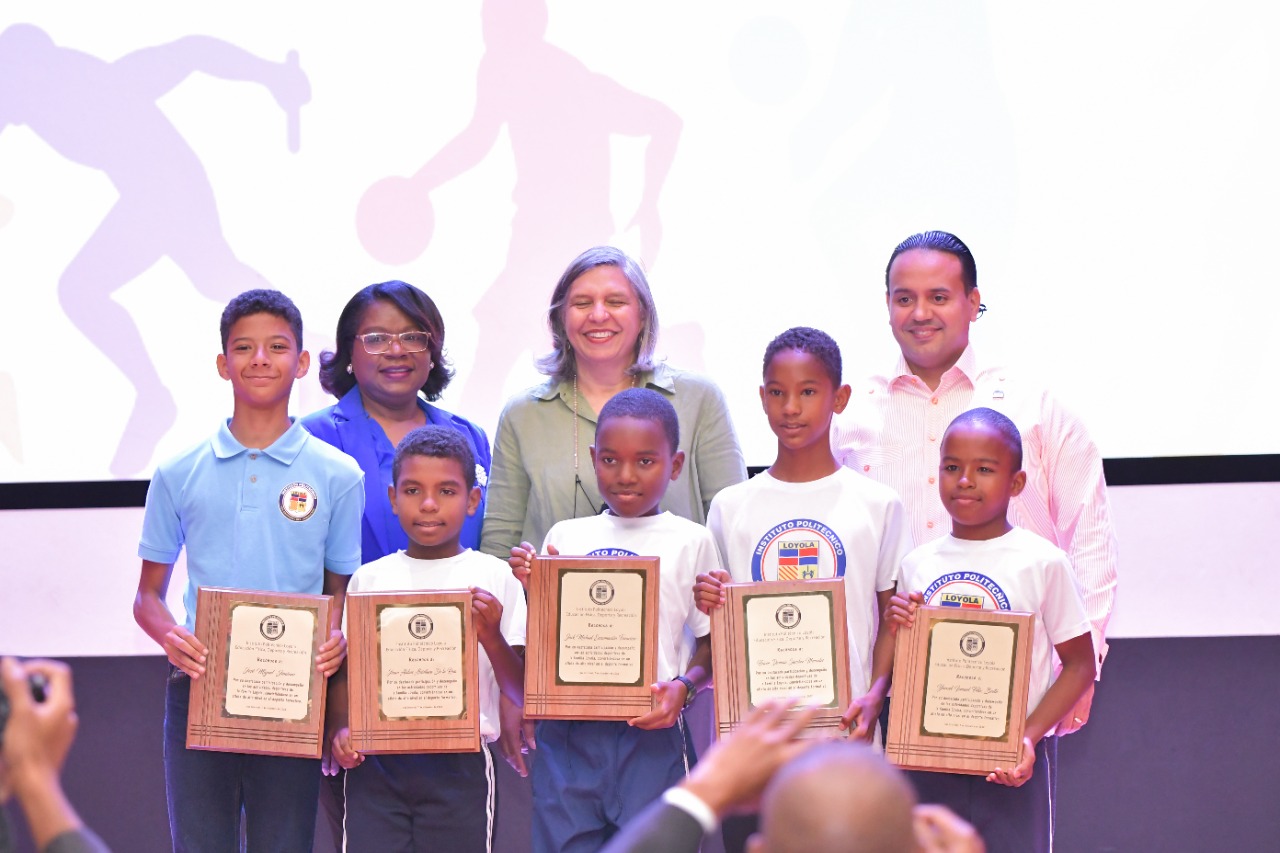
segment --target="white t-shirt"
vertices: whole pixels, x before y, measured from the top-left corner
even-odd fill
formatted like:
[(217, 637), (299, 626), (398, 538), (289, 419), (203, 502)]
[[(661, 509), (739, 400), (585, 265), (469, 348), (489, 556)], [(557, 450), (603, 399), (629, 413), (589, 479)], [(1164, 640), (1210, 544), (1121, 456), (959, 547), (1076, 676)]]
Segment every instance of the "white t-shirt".
[[(511, 647), (524, 646), (526, 639), (526, 604), (523, 590), (505, 562), (486, 554), (468, 549), (453, 557), (436, 560), (410, 558), (404, 550), (396, 552), (364, 565), (352, 576), (347, 592), (377, 592), (460, 589), (477, 587), (490, 593), (502, 604), (501, 633)], [(497, 738), (500, 729), (499, 708), (500, 690), (487, 654), (482, 645), (479, 649), (478, 667), (480, 708), (480, 734), (485, 741), (491, 742)]]
[(983, 609), (1025, 611), (1035, 613), (1034, 635), (1028, 705), (1028, 714), (1039, 704), (1053, 680), (1053, 646), (1091, 631), (1077, 581), (1066, 554), (1043, 537), (1018, 527), (993, 540), (962, 540), (949, 535), (914, 549), (903, 562), (899, 590), (923, 593), (925, 605), (944, 606), (978, 606)]
[(847, 629), (850, 651), (851, 691), (858, 697), (870, 688), (871, 654), (878, 622), (877, 592), (894, 589), (900, 563), (909, 549), (902, 503), (891, 489), (849, 469), (843, 467), (833, 474), (810, 482), (794, 483), (777, 480), (766, 471), (715, 495), (707, 521), (722, 560), (735, 582), (843, 578), (845, 582)]
[(697, 573), (722, 568), (709, 531), (704, 526), (667, 512), (656, 515), (633, 518), (618, 517), (610, 513), (558, 522), (548, 532), (542, 551), (553, 544), (561, 555), (608, 556), (655, 556), (659, 557), (659, 631), (657, 679), (667, 681), (686, 671), (693, 651), (695, 638), (710, 634), (710, 618), (694, 606), (692, 590)]

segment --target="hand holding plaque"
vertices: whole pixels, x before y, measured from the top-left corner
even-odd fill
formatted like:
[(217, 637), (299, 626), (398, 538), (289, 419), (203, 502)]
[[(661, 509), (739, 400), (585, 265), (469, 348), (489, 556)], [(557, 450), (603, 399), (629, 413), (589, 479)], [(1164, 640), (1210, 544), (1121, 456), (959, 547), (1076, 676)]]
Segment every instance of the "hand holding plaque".
[(195, 637), (208, 648), (205, 677), (192, 681), (187, 733), (187, 748), (317, 758), (321, 755), (326, 679), (317, 669), (316, 659), (323, 642), (334, 643), (328, 628), (331, 597), (201, 587), (198, 591)]
[(751, 709), (776, 699), (795, 699), (819, 709), (807, 727), (807, 734), (838, 734), (841, 726), (841, 716), (850, 703), (848, 647), (843, 580), (775, 581), (724, 585), (724, 605), (711, 610), (713, 665), (717, 683), (715, 688), (717, 733), (719, 737), (736, 730)]
[(455, 752), (475, 752), (480, 750), (477, 641), (471, 590), (350, 593), (347, 598), (347, 617), (351, 643), (348, 677), (350, 748), (360, 754)]
[(895, 595), (887, 617), (898, 623), (894, 663), (894, 691), (885, 756), (904, 768), (988, 776), (995, 767), (1015, 768), (1020, 763), (1026, 717), (1034, 614), (1029, 613), (945, 607), (914, 606), (903, 596)]
[(525, 668), (525, 716), (534, 719), (564, 719), (629, 720), (649, 712), (653, 704), (650, 685), (656, 680), (659, 561), (656, 557), (555, 557), (534, 557), (529, 578), (528, 635), (531, 641)]

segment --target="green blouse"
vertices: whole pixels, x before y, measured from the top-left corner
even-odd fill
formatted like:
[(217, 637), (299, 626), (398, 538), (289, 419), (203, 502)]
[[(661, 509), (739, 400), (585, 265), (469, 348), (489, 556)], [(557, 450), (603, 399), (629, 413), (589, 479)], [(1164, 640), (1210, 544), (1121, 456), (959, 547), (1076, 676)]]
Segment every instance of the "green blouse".
[[(579, 474), (586, 496), (575, 488), (573, 453), (573, 384), (550, 380), (512, 398), (501, 413), (495, 437), (481, 549), (506, 560), (513, 546), (526, 540), (539, 550), (552, 524), (575, 516), (575, 491), (577, 495), (576, 515), (582, 518), (603, 507), (588, 449), (594, 441), (597, 415), (585, 398), (579, 395)], [(643, 385), (664, 394), (676, 409), (680, 425), (680, 448), (687, 457), (680, 477), (669, 485), (660, 509), (703, 524), (713, 497), (723, 488), (747, 479), (744, 460), (723, 395), (715, 384), (701, 376), (660, 365), (650, 373), (642, 374)]]

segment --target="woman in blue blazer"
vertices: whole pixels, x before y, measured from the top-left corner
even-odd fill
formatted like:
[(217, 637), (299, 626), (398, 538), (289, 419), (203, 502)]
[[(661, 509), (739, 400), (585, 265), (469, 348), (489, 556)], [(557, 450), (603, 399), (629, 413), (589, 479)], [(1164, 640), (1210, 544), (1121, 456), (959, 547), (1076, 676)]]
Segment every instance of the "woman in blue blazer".
[(413, 428), (429, 424), (448, 426), (458, 430), (470, 442), (477, 464), (477, 480), (483, 495), (478, 511), (465, 521), (460, 544), (478, 550), (491, 460), (489, 442), (482, 428), (433, 405), (454, 375), (444, 355), (444, 323), (434, 302), (421, 290), (400, 280), (366, 286), (347, 303), (338, 320), (335, 351), (321, 353), (320, 381), (323, 388), (339, 399), (336, 404), (303, 417), (303, 426), (316, 437), (351, 455), (365, 473), (366, 504), (362, 532), (362, 561), (366, 563), (406, 547), (407, 537), (394, 515), (388, 496), (395, 445)]

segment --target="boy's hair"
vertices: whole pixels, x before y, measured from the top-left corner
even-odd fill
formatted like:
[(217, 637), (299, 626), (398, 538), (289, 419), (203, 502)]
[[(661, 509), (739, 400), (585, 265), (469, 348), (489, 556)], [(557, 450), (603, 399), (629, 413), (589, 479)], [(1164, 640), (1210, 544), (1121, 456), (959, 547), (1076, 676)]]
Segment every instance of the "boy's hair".
[(781, 351), (794, 350), (811, 355), (821, 363), (831, 380), (834, 387), (839, 388), (842, 382), (842, 357), (838, 344), (826, 332), (810, 327), (793, 327), (780, 334), (771, 341), (766, 348), (763, 363), (763, 373), (767, 371), (772, 360)]
[(597, 420), (597, 434), (607, 421), (614, 418), (627, 417), (650, 421), (659, 425), (664, 431), (670, 446), (670, 453), (675, 454), (679, 448), (679, 426), (678, 417), (673, 406), (662, 394), (647, 388), (630, 388), (615, 394), (602, 408)]
[(461, 466), (468, 490), (476, 486), (476, 462), (469, 443), (457, 429), (436, 425), (428, 425), (412, 429), (397, 445), (393, 462), (393, 483), (398, 484), (403, 460), (409, 456), (420, 456), (455, 460)]
[(900, 254), (916, 249), (924, 249), (946, 253), (952, 255), (958, 259), (961, 265), (961, 273), (966, 295), (977, 287), (977, 279), (976, 262), (970, 250), (964, 242), (949, 232), (934, 230), (915, 234), (905, 239), (893, 250), (885, 271), (885, 279), (886, 293), (889, 288), (889, 274), (893, 263)]
[(434, 365), (421, 389), (427, 400), (437, 401), (455, 374), (443, 353), (445, 330), (443, 319), (434, 301), (422, 290), (404, 281), (393, 280), (369, 285), (357, 292), (348, 302), (338, 318), (334, 351), (323, 351), (320, 355), (319, 379), (322, 389), (341, 399), (356, 385), (355, 377), (346, 371), (352, 360), (352, 350), (357, 344), (355, 338), (361, 320), (367, 308), (379, 301), (392, 305), (431, 336), (428, 353)]
[(294, 335), (296, 348), (302, 350), (302, 319), (299, 311), (293, 301), (279, 291), (267, 289), (254, 289), (239, 294), (228, 303), (221, 315), (220, 328), (222, 348), (225, 354), (232, 326), (244, 317), (262, 313), (269, 314), (284, 320), (289, 324)]
[(653, 369), (656, 344), (659, 334), (658, 316), (652, 294), (644, 272), (638, 263), (619, 249), (609, 246), (598, 246), (587, 250), (574, 259), (563, 273), (553, 291), (547, 317), (552, 339), (553, 351), (535, 361), (539, 371), (558, 381), (567, 381), (577, 374), (576, 357), (569, 343), (564, 319), (569, 290), (576, 279), (590, 270), (602, 266), (612, 266), (617, 268), (630, 285), (639, 308), (641, 326), (633, 362), (627, 373), (634, 376), (644, 371)]
[(1023, 453), (1021, 435), (1013, 421), (1003, 414), (990, 408), (980, 407), (963, 412), (954, 419), (948, 427), (948, 431), (958, 424), (987, 427), (999, 433), (1008, 445), (1012, 454), (1015, 470), (1021, 469)]

